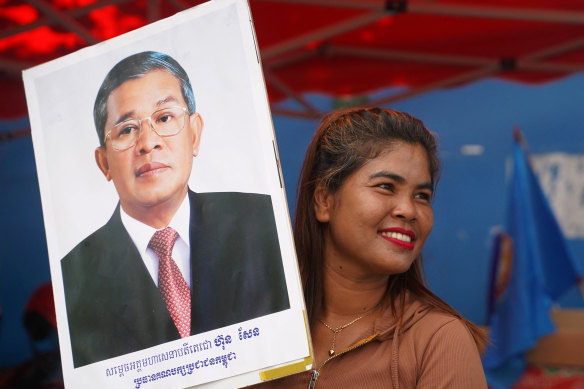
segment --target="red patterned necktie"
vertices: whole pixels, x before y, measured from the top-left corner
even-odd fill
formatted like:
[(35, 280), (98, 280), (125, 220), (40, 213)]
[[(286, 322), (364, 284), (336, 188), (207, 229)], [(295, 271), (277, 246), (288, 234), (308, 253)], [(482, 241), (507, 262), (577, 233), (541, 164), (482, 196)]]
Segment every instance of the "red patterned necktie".
[(148, 245), (158, 256), (159, 260), (159, 265), (158, 286), (171, 317), (180, 334), (181, 338), (189, 336), (191, 327), (191, 299), (190, 290), (181, 273), (176, 263), (171, 256), (173, 247), (178, 237), (178, 233), (170, 227), (155, 232)]

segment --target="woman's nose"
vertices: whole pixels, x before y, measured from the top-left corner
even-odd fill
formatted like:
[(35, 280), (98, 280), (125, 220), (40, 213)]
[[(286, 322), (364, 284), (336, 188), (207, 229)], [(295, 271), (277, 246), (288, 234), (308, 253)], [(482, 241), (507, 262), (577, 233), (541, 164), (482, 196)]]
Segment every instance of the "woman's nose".
[(392, 211), (393, 216), (402, 219), (409, 221), (415, 220), (416, 216), (416, 207), (414, 203), (414, 199), (407, 195), (397, 196), (393, 198), (396, 202), (395, 201), (394, 207)]

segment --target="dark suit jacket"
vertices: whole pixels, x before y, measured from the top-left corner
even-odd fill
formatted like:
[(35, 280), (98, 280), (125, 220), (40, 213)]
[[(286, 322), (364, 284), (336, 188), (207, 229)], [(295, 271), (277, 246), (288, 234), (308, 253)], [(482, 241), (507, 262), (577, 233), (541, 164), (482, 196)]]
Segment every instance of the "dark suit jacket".
[[(191, 334), (196, 334), (290, 308), (270, 195), (235, 193), (211, 193), (197, 194), (189, 191), (191, 212), (190, 235), (192, 279), (191, 296), (192, 313)], [(77, 245), (61, 262), (74, 366), (78, 367), (146, 348), (180, 338), (159, 292), (130, 237), (121, 223), (119, 204), (109, 222)]]

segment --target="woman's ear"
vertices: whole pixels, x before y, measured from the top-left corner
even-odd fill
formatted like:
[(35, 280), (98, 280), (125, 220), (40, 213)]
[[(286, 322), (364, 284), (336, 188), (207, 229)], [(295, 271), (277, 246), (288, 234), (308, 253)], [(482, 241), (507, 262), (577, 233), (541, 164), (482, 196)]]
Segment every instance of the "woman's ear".
[(321, 180), (317, 185), (315, 189), (313, 203), (314, 201), (314, 209), (316, 218), (320, 223), (325, 223), (329, 222), (330, 218), (330, 214), (332, 209), (334, 205), (334, 195), (330, 193), (325, 184)]

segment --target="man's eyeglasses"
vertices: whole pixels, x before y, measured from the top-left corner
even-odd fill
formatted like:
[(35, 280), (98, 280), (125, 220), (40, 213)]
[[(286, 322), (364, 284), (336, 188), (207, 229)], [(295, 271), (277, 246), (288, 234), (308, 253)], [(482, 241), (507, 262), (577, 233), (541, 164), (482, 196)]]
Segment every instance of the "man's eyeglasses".
[(147, 120), (154, 131), (161, 137), (167, 137), (176, 135), (184, 128), (188, 111), (187, 108), (175, 106), (158, 110), (154, 112), (148, 117), (140, 119), (129, 119), (115, 125), (105, 136), (105, 141), (110, 138), (112, 149), (119, 151), (123, 151), (136, 145), (140, 135), (140, 131), (142, 123)]

